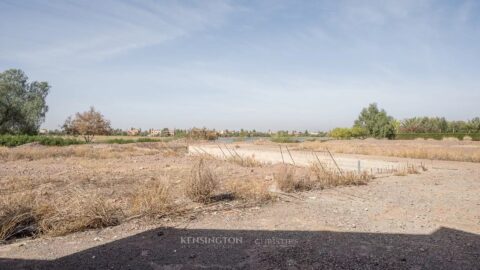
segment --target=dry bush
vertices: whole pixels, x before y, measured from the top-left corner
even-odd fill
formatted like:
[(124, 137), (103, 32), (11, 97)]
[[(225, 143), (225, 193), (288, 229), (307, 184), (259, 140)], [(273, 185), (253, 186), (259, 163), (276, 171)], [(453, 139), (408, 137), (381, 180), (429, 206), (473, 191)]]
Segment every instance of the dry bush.
[(20, 194), (18, 193), (13, 196), (4, 196), (0, 202), (0, 241), (6, 241), (15, 238), (34, 235), (38, 232), (38, 228), (39, 214), (36, 209), (36, 197), (31, 193), (24, 193)]
[(407, 164), (407, 165), (399, 169), (398, 168), (394, 174), (396, 176), (405, 176), (409, 174), (418, 174), (420, 173), (419, 169), (426, 171), (427, 169), (423, 164), (419, 166), (416, 166), (412, 164)]
[(314, 184), (310, 178), (308, 174), (302, 177), (296, 177), (296, 170), (294, 166), (287, 165), (285, 164), (279, 168), (278, 172), (274, 176), (275, 181), (276, 179), (277, 186), (281, 191), (285, 192), (289, 192), (309, 190), (313, 188)]
[(186, 180), (184, 192), (186, 196), (190, 199), (195, 202), (206, 203), (210, 201), (211, 196), (219, 184), (215, 174), (213, 172), (207, 165), (204, 158), (200, 158), (198, 162), (193, 166), (190, 177)]
[(459, 141), (459, 139), (454, 137), (446, 137), (442, 138), (442, 141), (446, 141), (457, 142)]
[(257, 179), (249, 179), (242, 181), (233, 181), (228, 185), (227, 189), (233, 193), (236, 198), (246, 201), (251, 202), (257, 202), (261, 203), (269, 201), (275, 197), (268, 191), (269, 186), (267, 185), (269, 184)]
[(255, 159), (255, 157), (244, 157), (240, 158), (235, 156), (233, 157), (227, 158), (227, 161), (237, 164), (243, 167), (260, 167), (264, 164), (263, 163)]
[(133, 215), (138, 215), (152, 217), (156, 217), (164, 215), (170, 210), (171, 206), (170, 187), (166, 184), (162, 182), (155, 182), (151, 183), (146, 183), (137, 188), (136, 192), (133, 194), (130, 205), (131, 209), (130, 210)]
[(373, 175), (366, 172), (359, 173), (354, 171), (348, 171), (338, 172), (338, 170), (334, 170), (329, 168), (324, 165), (320, 166), (318, 163), (314, 163), (309, 167), (311, 172), (315, 178), (315, 183), (318, 188), (325, 188), (338, 186), (357, 185), (362, 185), (367, 184), (369, 180), (373, 179)]
[(125, 216), (121, 208), (109, 200), (98, 195), (91, 195), (87, 194), (82, 190), (76, 190), (65, 196), (59, 198), (57, 202), (54, 202), (43, 208), (42, 218), (39, 223), (42, 233), (53, 235), (67, 235), (65, 234), (92, 229), (96, 229), (119, 225)]

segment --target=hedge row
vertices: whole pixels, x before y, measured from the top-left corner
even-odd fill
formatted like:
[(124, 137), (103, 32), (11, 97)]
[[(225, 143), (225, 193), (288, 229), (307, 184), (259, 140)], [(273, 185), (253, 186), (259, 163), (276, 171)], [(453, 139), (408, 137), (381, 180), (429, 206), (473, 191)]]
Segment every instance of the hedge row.
[(128, 139), (118, 138), (106, 140), (105, 143), (112, 144), (128, 144), (133, 143), (152, 142), (167, 142), (173, 140), (172, 136), (167, 138), (162, 139), (148, 138), (130, 139)]
[(0, 135), (0, 145), (2, 146), (13, 147), (29, 143), (36, 142), (42, 145), (55, 146), (64, 146), (76, 144), (83, 144), (84, 142), (79, 140), (67, 138), (48, 136), (40, 136), (18, 135)]
[(290, 137), (272, 137), (269, 139), (273, 142), (278, 143), (296, 143), (300, 142), (300, 141), (294, 138)]
[(462, 141), (465, 137), (469, 137), (473, 139), (472, 140), (476, 141), (480, 141), (480, 133), (473, 134), (465, 133), (407, 133), (409, 134), (403, 133), (404, 134), (399, 133), (401, 134), (396, 134), (396, 135), (395, 139), (400, 140), (411, 140), (419, 138), (441, 140), (445, 138), (456, 138)]

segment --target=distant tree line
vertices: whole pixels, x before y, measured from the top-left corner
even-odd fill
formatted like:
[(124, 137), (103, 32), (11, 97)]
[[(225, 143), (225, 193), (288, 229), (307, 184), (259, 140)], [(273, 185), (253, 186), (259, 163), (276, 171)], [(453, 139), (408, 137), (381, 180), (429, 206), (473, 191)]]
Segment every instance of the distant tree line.
[[(362, 110), (351, 128), (336, 128), (330, 131), (329, 135), (334, 138), (344, 139), (353, 138), (364, 138), (368, 137), (393, 139), (397, 137), (406, 138), (416, 138), (415, 134), (422, 135), (417, 137), (429, 138), (443, 138), (442, 134), (456, 134), (460, 136), (454, 136), (462, 139), (464, 134), (476, 134), (480, 133), (480, 118), (477, 117), (467, 121), (449, 121), (442, 117), (415, 117), (406, 119), (399, 121), (388, 115), (384, 109), (379, 109), (377, 104), (373, 103)], [(431, 136), (426, 136), (426, 134), (431, 134)]]
[(472, 119), (468, 121), (449, 121), (442, 117), (416, 117), (407, 119), (401, 121), (398, 131), (400, 133), (476, 133), (480, 132), (480, 118), (478, 117)]

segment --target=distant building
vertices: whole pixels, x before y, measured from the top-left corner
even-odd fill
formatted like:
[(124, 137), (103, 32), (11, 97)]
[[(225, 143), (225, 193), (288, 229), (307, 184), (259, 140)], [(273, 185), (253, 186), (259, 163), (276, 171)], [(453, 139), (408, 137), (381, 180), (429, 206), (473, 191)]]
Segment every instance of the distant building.
[(161, 136), (165, 137), (174, 136), (175, 134), (175, 129), (163, 128), (165, 129), (161, 130)]
[(127, 131), (127, 135), (130, 136), (137, 136), (139, 135), (141, 131), (140, 129), (132, 128), (131, 129)]
[(162, 130), (154, 129), (150, 129), (149, 132), (149, 136), (161, 136), (162, 134)]
[(48, 130), (46, 129), (41, 129), (39, 130), (39, 134), (45, 135), (43, 134), (48, 134)]

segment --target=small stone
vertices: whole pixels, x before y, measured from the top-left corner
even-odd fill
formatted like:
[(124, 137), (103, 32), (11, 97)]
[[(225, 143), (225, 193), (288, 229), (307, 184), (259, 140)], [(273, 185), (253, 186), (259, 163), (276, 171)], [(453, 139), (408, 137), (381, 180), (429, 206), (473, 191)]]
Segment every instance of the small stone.
[(354, 224), (352, 224), (352, 228), (356, 228), (356, 225)]
[(96, 237), (95, 236), (94, 241), (101, 241), (102, 239), (98, 237)]

